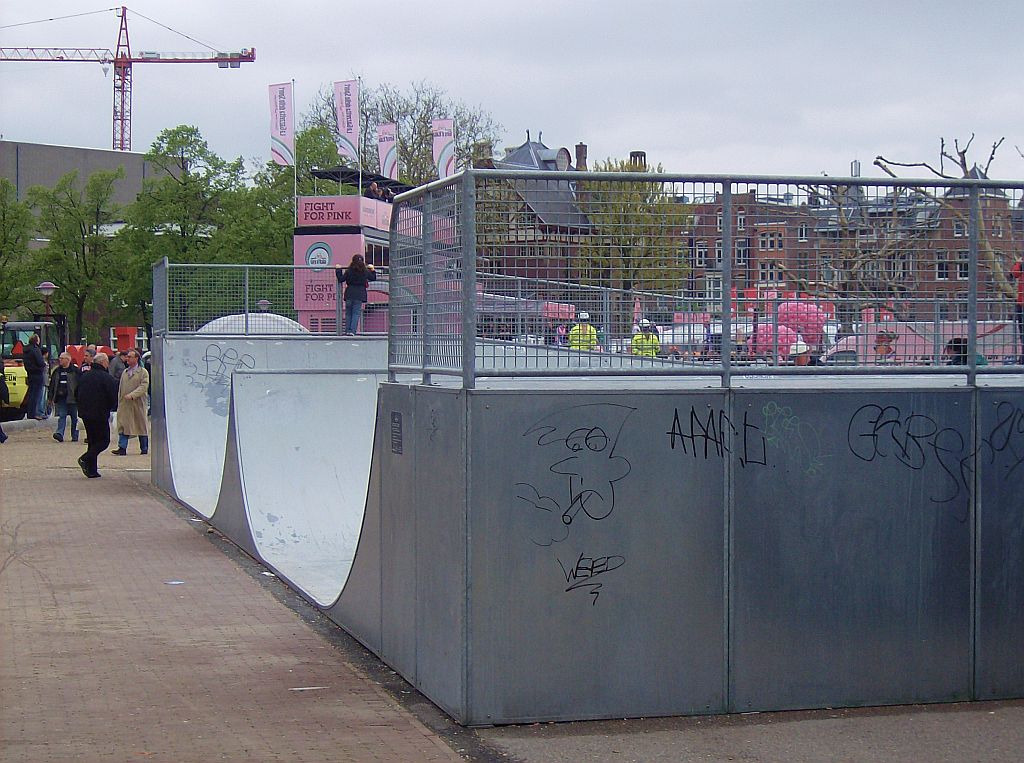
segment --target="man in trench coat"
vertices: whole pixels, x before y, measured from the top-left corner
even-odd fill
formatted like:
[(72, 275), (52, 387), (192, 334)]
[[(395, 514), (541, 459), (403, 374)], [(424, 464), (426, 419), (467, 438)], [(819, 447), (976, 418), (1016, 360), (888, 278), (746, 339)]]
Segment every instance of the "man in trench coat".
[(140, 353), (135, 349), (130, 349), (126, 358), (126, 367), (119, 380), (117, 419), (118, 449), (111, 451), (113, 455), (126, 456), (129, 437), (138, 436), (142, 455), (148, 453), (149, 442), (146, 409), (146, 397), (149, 386), (149, 374), (140, 362)]

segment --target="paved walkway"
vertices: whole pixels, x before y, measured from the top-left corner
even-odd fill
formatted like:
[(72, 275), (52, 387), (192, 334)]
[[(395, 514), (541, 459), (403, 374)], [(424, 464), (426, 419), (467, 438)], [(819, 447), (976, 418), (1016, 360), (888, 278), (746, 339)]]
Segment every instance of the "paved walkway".
[(234, 546), (149, 487), (149, 464), (132, 441), (129, 457), (101, 456), (102, 480), (85, 480), (74, 461), (83, 445), (53, 442), (46, 426), (11, 426), (11, 439), (0, 447), (0, 762), (13, 763), (136, 761), (431, 761), (454, 760), (574, 763), (582, 760), (789, 763), (796, 761), (906, 762), (1020, 761), (1024, 742), (1024, 701), (596, 722), (525, 725), (476, 730), (460, 729), (393, 673)]
[(207, 525), (190, 521), (149, 487), (149, 463), (132, 440), (129, 457), (100, 456), (101, 479), (86, 480), (74, 461), (84, 449), (81, 443), (55, 443), (49, 426), (12, 427), (10, 440), (0, 447), (0, 759), (6, 763), (60, 761), (328, 761), (435, 761), (463, 759), (438, 736), (394, 700), (313, 625), (274, 596), (280, 582), (249, 571), (203, 532)]

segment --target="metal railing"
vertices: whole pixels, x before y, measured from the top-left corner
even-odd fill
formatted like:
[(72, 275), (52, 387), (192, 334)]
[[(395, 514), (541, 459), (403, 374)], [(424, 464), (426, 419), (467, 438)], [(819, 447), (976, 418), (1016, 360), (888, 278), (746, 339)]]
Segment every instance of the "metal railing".
[(1021, 372), (1020, 260), (1024, 252), (1024, 182), (978, 180), (688, 176), (640, 172), (614, 173), (471, 170), (397, 196), (391, 231), (390, 365), (393, 371), (456, 376), (471, 387), (478, 376), (651, 375), (717, 374), (727, 387), (732, 374), (771, 373), (969, 373)]
[[(262, 335), (271, 334), (309, 333), (334, 335), (342, 333), (343, 322), (335, 291), (335, 268), (289, 265), (177, 264), (163, 259), (154, 265), (154, 330), (156, 334), (197, 332)], [(362, 324), (364, 332), (384, 332), (387, 323), (385, 303), (376, 302), (372, 296), (370, 306), (364, 312)], [(387, 294), (389, 269), (380, 266), (377, 270), (378, 280), (370, 285), (370, 290)]]

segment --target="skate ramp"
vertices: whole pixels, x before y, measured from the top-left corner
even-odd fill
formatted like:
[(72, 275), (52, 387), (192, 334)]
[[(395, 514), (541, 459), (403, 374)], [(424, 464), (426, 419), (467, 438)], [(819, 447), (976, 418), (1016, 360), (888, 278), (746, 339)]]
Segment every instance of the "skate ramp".
[(162, 338), (160, 345), (159, 384), (154, 384), (154, 394), (161, 396), (154, 406), (154, 483), (205, 518), (210, 518), (215, 511), (220, 488), (226, 439), (231, 373), (264, 369), (284, 369), (293, 370), (383, 368), (387, 359), (387, 339), (382, 337), (352, 338), (326, 337), (238, 337), (191, 336)]
[(367, 499), (375, 427), (378, 385), (386, 379), (386, 370), (371, 374), (361, 371), (235, 372), (232, 379), (230, 442), (225, 463), (224, 489), (212, 522), (270, 566), (278, 574), (320, 606), (327, 607), (337, 600), (348, 578), (359, 541)]

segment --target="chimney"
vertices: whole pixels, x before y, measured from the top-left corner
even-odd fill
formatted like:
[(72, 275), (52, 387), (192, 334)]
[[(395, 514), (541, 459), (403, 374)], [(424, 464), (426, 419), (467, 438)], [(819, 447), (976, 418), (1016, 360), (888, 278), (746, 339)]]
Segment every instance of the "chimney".
[(636, 150), (630, 152), (629, 164), (640, 169), (640, 167), (646, 167), (646, 153), (643, 151)]
[(575, 167), (577, 171), (587, 171), (587, 145), (581, 142), (576, 144), (575, 149), (576, 162)]
[(472, 165), (476, 168), (486, 168), (493, 169), (493, 143), (487, 139), (473, 144), (472, 151)]

